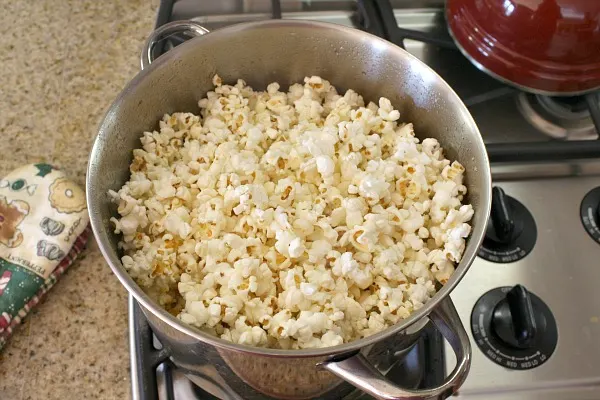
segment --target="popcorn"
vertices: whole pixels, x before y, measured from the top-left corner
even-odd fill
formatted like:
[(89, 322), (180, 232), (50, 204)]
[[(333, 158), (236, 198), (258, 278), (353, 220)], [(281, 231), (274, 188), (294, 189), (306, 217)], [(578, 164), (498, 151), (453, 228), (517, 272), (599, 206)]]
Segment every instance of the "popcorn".
[(335, 170), (335, 165), (333, 161), (330, 157), (324, 155), (316, 156), (316, 163), (318, 172), (322, 175), (323, 179), (330, 178), (333, 174)]
[(288, 247), (288, 253), (290, 258), (297, 258), (303, 255), (305, 250), (305, 246), (300, 238), (296, 237), (290, 241), (290, 243)]
[(190, 234), (192, 229), (189, 223), (190, 217), (188, 210), (184, 207), (178, 207), (178, 208), (167, 213), (166, 217), (163, 224), (166, 230), (167, 231), (182, 238), (186, 238)]
[(457, 161), (447, 161), (437, 139), (428, 138), (419, 143), (411, 123), (399, 123), (400, 114), (385, 97), (365, 105), (363, 98), (350, 89), (341, 96), (329, 82), (314, 75), (282, 92), (279, 84), (271, 83), (264, 92), (252, 90), (243, 80), (228, 86), (217, 76), (213, 78), (214, 89), (198, 102), (200, 114), (178, 113), (163, 115), (157, 131), (143, 133), (140, 149), (134, 149), (130, 180), (117, 192), (111, 191), (108, 196), (117, 204), (118, 218), (111, 218), (116, 233), (122, 233), (123, 266), (148, 294), (184, 322), (226, 340), (245, 345), (293, 349), (334, 346), (374, 334), (410, 316), (436, 293), (436, 281), (445, 285), (461, 258), (471, 229), (472, 206), (461, 203), (467, 191), (463, 183), (465, 168)]
[(400, 115), (399, 111), (393, 109), (391, 103), (388, 99), (384, 98), (380, 98), (379, 102), (379, 106), (378, 115), (383, 119), (387, 121), (395, 121), (399, 119)]
[(323, 335), (321, 339), (321, 346), (319, 347), (327, 347), (339, 345), (343, 343), (343, 338), (332, 331), (328, 331), (323, 334)]
[(331, 251), (333, 245), (326, 240), (319, 239), (312, 242), (312, 245), (308, 251), (308, 261), (315, 264), (323, 260), (327, 254)]
[(389, 183), (379, 177), (369, 174), (364, 177), (361, 181), (358, 188), (358, 193), (363, 197), (370, 203), (377, 204), (381, 198), (382, 198), (388, 193)]

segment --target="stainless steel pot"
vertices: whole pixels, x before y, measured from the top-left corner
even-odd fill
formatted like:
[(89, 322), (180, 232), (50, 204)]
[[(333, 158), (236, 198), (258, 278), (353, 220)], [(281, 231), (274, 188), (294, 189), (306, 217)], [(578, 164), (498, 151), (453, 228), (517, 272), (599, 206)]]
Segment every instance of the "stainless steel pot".
[[(228, 397), (250, 399), (276, 398), (297, 399), (319, 398), (338, 399), (353, 389), (349, 383), (381, 399), (404, 399), (444, 398), (457, 391), (469, 371), (471, 350), (468, 338), (449, 296), (469, 267), (483, 238), (490, 208), (491, 186), (489, 165), (483, 142), (476, 126), (465, 106), (451, 88), (427, 66), (400, 48), (384, 40), (360, 31), (340, 26), (314, 22), (280, 20), (236, 25), (185, 42), (152, 63), (151, 48), (159, 37), (183, 31), (201, 36), (208, 32), (193, 22), (173, 22), (155, 31), (147, 43), (142, 56), (143, 70), (129, 83), (110, 108), (101, 125), (90, 156), (87, 178), (87, 199), (93, 229), (102, 253), (121, 282), (141, 305), (154, 331), (176, 364), (193, 372), (210, 370), (216, 385), (227, 391)], [(139, 137), (144, 130), (153, 130), (163, 114), (178, 111), (197, 112), (197, 101), (212, 89), (211, 78), (217, 71), (226, 83), (241, 78), (255, 88), (264, 88), (273, 80), (284, 86), (301, 81), (305, 76), (320, 75), (340, 89), (352, 88), (369, 100), (385, 96), (400, 110), (403, 120), (413, 122), (418, 136), (438, 138), (450, 159), (459, 159), (466, 169), (468, 200), (474, 207), (473, 229), (462, 260), (448, 283), (422, 308), (402, 322), (375, 335), (336, 347), (296, 351), (258, 348), (239, 345), (205, 334), (183, 323), (165, 311), (146, 295), (130, 277), (121, 264), (117, 244), (120, 238), (114, 234), (109, 219), (117, 213), (107, 195), (109, 189), (118, 190), (128, 178), (133, 148), (139, 147)], [(452, 346), (458, 359), (456, 367), (439, 387), (422, 390), (413, 390), (394, 386), (374, 366), (385, 363), (384, 356), (389, 348), (406, 349), (414, 343), (420, 330), (431, 320)]]

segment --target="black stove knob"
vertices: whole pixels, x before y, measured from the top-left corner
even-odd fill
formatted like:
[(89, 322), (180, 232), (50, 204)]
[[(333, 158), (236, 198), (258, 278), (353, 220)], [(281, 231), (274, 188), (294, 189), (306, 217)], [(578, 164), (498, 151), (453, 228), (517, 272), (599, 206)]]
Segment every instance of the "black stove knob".
[(471, 327), (475, 343), (488, 358), (499, 365), (512, 369), (528, 369), (536, 367), (544, 363), (552, 354), (556, 347), (558, 336), (555, 319), (547, 305), (538, 297), (534, 294), (529, 292), (520, 284), (513, 287), (503, 287), (492, 289), (479, 298), (474, 307), (471, 317)]
[(518, 237), (519, 232), (515, 231), (514, 213), (504, 190), (499, 187), (494, 187), (492, 190), (491, 222), (487, 234), (488, 238), (499, 243), (508, 244)]
[(515, 348), (525, 349), (532, 346), (536, 337), (537, 325), (535, 315), (536, 313), (533, 307), (529, 293), (522, 285), (515, 285), (495, 307), (493, 311), (492, 322), (492, 330), (501, 341), (506, 344)]
[(505, 263), (513, 262), (523, 258), (532, 250), (537, 238), (537, 230), (535, 222), (531, 214), (524, 205), (514, 198), (508, 195), (499, 187), (492, 188), (492, 202), (490, 220), (487, 228), (486, 235), (478, 253), (480, 257), (492, 262)]
[(580, 209), (580, 215), (585, 229), (588, 233), (596, 242), (600, 243), (600, 187), (597, 187), (586, 194), (586, 195), (582, 201)]

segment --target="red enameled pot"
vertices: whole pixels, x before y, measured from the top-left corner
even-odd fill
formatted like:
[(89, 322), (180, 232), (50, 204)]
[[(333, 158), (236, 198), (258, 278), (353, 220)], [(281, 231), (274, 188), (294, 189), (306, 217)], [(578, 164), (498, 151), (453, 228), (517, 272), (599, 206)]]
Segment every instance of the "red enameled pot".
[(571, 96), (600, 90), (600, 0), (447, 0), (446, 11), (450, 32), (461, 51), (479, 68), (500, 79), (529, 92), (558, 96)]

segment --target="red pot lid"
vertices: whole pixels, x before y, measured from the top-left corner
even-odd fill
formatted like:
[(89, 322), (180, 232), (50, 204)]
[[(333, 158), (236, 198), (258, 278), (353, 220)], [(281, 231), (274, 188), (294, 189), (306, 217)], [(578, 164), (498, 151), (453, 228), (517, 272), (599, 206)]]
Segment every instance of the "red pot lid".
[(600, 89), (600, 0), (447, 0), (447, 19), (450, 31), (460, 49), (476, 66), (500, 79), (532, 92), (554, 95), (575, 95)]

